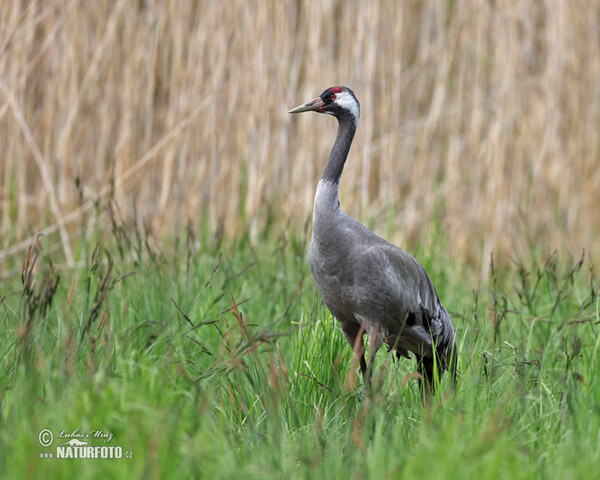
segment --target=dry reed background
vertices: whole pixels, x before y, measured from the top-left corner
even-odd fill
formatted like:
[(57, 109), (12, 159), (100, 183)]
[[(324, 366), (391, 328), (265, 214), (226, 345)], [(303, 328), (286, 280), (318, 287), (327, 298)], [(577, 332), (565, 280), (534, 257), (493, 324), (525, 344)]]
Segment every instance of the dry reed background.
[(313, 193), (334, 136), (335, 120), (312, 115), (290, 118), (287, 109), (312, 98), (328, 86), (341, 83), (352, 87), (363, 105), (361, 122), (342, 185), (341, 200), (346, 211), (363, 219), (372, 218), (374, 229), (401, 244), (425, 237), (436, 223), (448, 234), (449, 253), (476, 266), (487, 264), (490, 250), (527, 251), (533, 246), (600, 253), (597, 233), (600, 226), (600, 133), (600, 1), (337, 1), (31, 1), (0, 3), (0, 271), (5, 259), (18, 255), (41, 230), (50, 244), (63, 250), (67, 264), (78, 261), (75, 240), (103, 219), (111, 197), (124, 215), (137, 214), (161, 237), (189, 221), (196, 225), (208, 219), (211, 228), (232, 235), (258, 231), (273, 214), (281, 228), (302, 228), (311, 214)]

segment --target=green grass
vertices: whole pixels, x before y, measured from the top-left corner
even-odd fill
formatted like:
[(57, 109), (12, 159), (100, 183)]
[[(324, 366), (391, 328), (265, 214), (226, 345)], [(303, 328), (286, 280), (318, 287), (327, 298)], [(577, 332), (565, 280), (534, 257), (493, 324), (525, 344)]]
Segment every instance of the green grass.
[[(460, 353), (458, 386), (454, 391), (446, 374), (429, 409), (421, 407), (412, 361), (396, 362), (382, 351), (378, 357), (376, 392), (366, 400), (360, 396), (361, 383), (351, 353), (338, 328), (318, 297), (306, 261), (307, 240), (302, 236), (268, 234), (254, 241), (214, 239), (207, 232), (188, 232), (169, 246), (158, 247), (145, 233), (114, 224), (114, 236), (93, 250), (88, 241), (89, 260), (81, 270), (56, 272), (50, 257), (31, 253), (22, 275), (3, 280), (0, 292), (0, 419), (0, 470), (6, 478), (344, 478), (595, 478), (600, 460), (600, 353), (598, 289), (590, 261), (558, 254), (516, 262), (496, 262), (489, 284), (480, 286), (449, 262), (435, 262), (443, 256), (443, 241), (434, 241), (428, 250), (416, 248), (454, 319)], [(73, 431), (108, 431), (115, 436), (108, 444), (132, 452), (132, 459), (40, 459), (40, 452), (54, 452), (60, 430)], [(45, 448), (38, 443), (38, 433), (47, 427), (55, 434), (53, 446)], [(90, 438), (89, 445), (100, 446), (103, 442)]]

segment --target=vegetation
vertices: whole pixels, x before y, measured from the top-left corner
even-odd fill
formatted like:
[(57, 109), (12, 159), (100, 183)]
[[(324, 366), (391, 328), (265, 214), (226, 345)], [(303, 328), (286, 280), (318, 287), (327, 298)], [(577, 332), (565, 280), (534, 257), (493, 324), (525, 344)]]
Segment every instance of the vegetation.
[(331, 145), (335, 120), (308, 116), (291, 120), (286, 111), (336, 83), (351, 86), (363, 106), (361, 120), (344, 179), (340, 200), (349, 214), (362, 219), (371, 218), (380, 232), (385, 226), (378, 219), (394, 205), (389, 238), (401, 246), (428, 237), (423, 228), (436, 220), (447, 234), (449, 254), (463, 258), (486, 278), (490, 251), (525, 251), (533, 242), (543, 248), (600, 254), (597, 233), (600, 217), (599, 189), (600, 57), (599, 0), (581, 2), (516, 0), (511, 2), (439, 1), (301, 2), (128, 1), (100, 0), (92, 2), (3, 1), (0, 10), (0, 272), (4, 271), (2, 261), (26, 250), (41, 230), (64, 256), (57, 263), (77, 264), (75, 241), (97, 223), (96, 203), (112, 195), (125, 213), (147, 221), (157, 236), (206, 221), (231, 236), (258, 232), (275, 220), (295, 231), (302, 230), (311, 214), (314, 189)]
[[(31, 250), (25, 259), (22, 276), (3, 284), (0, 320), (2, 334), (0, 404), (0, 467), (7, 477), (56, 478), (101, 476), (168, 478), (467, 478), (593, 478), (600, 458), (600, 387), (597, 381), (600, 353), (598, 287), (589, 258), (566, 258), (555, 253), (527, 263), (494, 262), (490, 286), (473, 288), (448, 266), (431, 262), (428, 267), (454, 319), (458, 334), (460, 379), (455, 390), (445, 375), (438, 395), (424, 408), (420, 403), (414, 361), (394, 361), (391, 355), (380, 354), (374, 392), (365, 398), (360, 392), (361, 381), (354, 358), (336, 324), (317, 296), (306, 265), (306, 237), (269, 233), (256, 245), (244, 239), (218, 242), (207, 231), (191, 232), (159, 250), (144, 232), (115, 225), (115, 239), (93, 250), (84, 269), (58, 272), (49, 257)], [(134, 458), (74, 460), (39, 458), (41, 452), (54, 452), (60, 430), (101, 431), (115, 435), (109, 444), (132, 452)], [(37, 436), (46, 427), (55, 433), (54, 446), (43, 448)], [(441, 241), (430, 252), (434, 259), (443, 247)], [(95, 439), (84, 439), (94, 446), (103, 444)]]
[[(34, 0), (0, 2), (0, 403), (0, 470), (5, 478), (555, 478), (595, 478), (600, 459), (600, 301), (594, 264), (598, 264), (600, 77), (600, 2), (529, 1), (215, 2), (133, 1), (59, 2)], [(374, 392), (364, 398), (355, 358), (317, 294), (306, 261), (314, 189), (333, 138), (333, 119), (304, 117), (290, 121), (287, 110), (337, 83), (352, 87), (362, 104), (362, 117), (340, 192), (343, 209), (412, 253), (425, 265), (452, 315), (458, 336), (460, 377), (455, 390), (444, 375), (437, 396), (424, 408), (419, 399), (414, 363), (380, 353)], [(64, 459), (44, 457), (69, 440), (122, 447), (121, 459)], [(110, 440), (75, 436), (90, 431), (113, 435)]]

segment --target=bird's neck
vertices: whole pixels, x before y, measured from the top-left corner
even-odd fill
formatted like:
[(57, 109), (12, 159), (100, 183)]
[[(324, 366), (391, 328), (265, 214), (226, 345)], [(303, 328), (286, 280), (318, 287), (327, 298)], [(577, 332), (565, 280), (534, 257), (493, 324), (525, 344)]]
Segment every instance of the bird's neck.
[(327, 163), (317, 187), (315, 198), (313, 214), (313, 229), (311, 243), (311, 251), (315, 252), (339, 254), (344, 243), (345, 235), (339, 231), (340, 222), (338, 217), (341, 213), (338, 193), (340, 180), (343, 170), (357, 126), (357, 119), (349, 116), (338, 117), (339, 124), (336, 138)]
[(315, 208), (314, 212), (315, 218), (320, 213), (335, 211), (339, 210), (339, 204), (338, 193), (340, 180), (356, 129), (356, 121), (351, 117), (342, 117), (338, 119), (339, 124), (336, 138), (331, 151), (328, 162), (319, 181), (315, 198)]
[(339, 125), (336, 138), (331, 151), (328, 162), (321, 177), (321, 181), (329, 182), (339, 186), (341, 176), (357, 127), (355, 119), (349, 115), (338, 118)]

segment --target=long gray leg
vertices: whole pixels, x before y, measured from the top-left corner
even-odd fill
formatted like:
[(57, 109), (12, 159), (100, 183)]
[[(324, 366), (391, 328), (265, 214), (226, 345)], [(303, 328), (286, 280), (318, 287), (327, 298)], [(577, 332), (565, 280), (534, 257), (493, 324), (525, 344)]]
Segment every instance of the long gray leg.
[(418, 363), (417, 370), (421, 377), (419, 380), (419, 389), (421, 400), (424, 404), (425, 401), (430, 399), (434, 392), (434, 362), (432, 357), (421, 356), (417, 358)]
[(374, 366), (376, 354), (383, 344), (384, 340), (384, 336), (379, 326), (375, 325), (371, 325), (367, 327), (367, 331), (369, 338), (369, 360), (367, 368), (367, 378), (366, 383), (367, 387), (371, 387), (371, 381), (373, 373)]
[(370, 380), (367, 377), (367, 365), (365, 360), (364, 351), (365, 351), (363, 339), (364, 327), (356, 323), (346, 322), (340, 322), (342, 331), (346, 339), (359, 359), (360, 367), (365, 383)]

